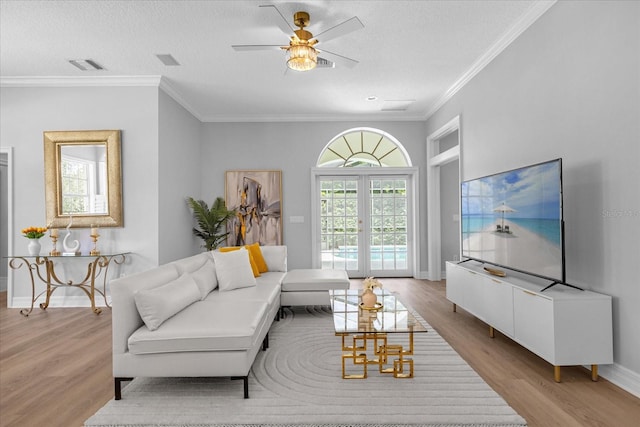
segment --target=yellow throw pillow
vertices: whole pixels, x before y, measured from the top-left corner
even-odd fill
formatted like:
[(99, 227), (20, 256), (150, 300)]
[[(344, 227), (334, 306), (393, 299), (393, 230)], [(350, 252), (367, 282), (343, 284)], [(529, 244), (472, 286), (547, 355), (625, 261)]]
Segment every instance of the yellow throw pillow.
[(245, 246), (250, 253), (257, 266), (259, 273), (264, 273), (269, 271), (261, 250), (260, 245), (258, 242)]
[[(251, 251), (247, 249), (247, 251), (249, 258), (250, 263), (253, 273), (254, 277), (258, 277), (261, 275), (257, 265), (252, 255)], [(223, 252), (228, 252), (235, 251), (241, 249), (241, 247), (235, 246), (233, 247), (225, 247), (219, 248), (219, 251), (225, 253)]]

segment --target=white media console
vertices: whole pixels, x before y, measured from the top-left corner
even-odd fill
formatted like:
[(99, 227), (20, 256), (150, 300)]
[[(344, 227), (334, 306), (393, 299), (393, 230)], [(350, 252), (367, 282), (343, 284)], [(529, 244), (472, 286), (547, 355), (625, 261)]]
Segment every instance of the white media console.
[(580, 290), (557, 284), (541, 293), (545, 285), (528, 276), (507, 270), (505, 278), (491, 275), (483, 269), (483, 264), (475, 261), (468, 261), (461, 264), (446, 262), (446, 296), (453, 304), (454, 311), (459, 306), (489, 325), (489, 333), (492, 338), (496, 329), (553, 365), (555, 381), (561, 382), (561, 366), (591, 365), (592, 380), (598, 381), (598, 364), (613, 364), (612, 313), (612, 301), (610, 296), (585, 290)]

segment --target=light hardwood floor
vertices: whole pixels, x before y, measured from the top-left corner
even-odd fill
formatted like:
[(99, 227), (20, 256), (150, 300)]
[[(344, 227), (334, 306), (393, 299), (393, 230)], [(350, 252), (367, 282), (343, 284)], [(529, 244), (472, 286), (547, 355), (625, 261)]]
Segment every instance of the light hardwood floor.
[[(36, 308), (28, 318), (21, 316), (18, 309), (6, 309), (6, 291), (0, 294), (0, 426), (42, 426), (81, 427), (83, 422), (113, 397), (111, 369), (111, 312), (107, 309), (98, 317), (88, 308), (49, 308), (46, 312)], [(588, 371), (580, 367), (563, 368), (563, 383), (554, 383), (552, 366), (497, 332), (494, 339), (489, 338), (487, 325), (461, 310), (454, 314), (451, 303), (446, 300), (444, 283), (407, 279), (383, 279), (385, 288), (399, 293), (406, 302), (417, 310), (490, 385), (533, 427), (559, 426), (563, 427), (582, 426), (632, 427), (640, 424), (640, 400), (603, 379), (592, 383)]]

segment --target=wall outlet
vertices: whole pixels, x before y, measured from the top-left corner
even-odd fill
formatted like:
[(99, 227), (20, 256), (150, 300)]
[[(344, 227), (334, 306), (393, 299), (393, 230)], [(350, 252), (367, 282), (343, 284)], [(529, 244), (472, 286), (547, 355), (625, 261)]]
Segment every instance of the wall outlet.
[(291, 223), (304, 223), (304, 216), (290, 216), (289, 221)]

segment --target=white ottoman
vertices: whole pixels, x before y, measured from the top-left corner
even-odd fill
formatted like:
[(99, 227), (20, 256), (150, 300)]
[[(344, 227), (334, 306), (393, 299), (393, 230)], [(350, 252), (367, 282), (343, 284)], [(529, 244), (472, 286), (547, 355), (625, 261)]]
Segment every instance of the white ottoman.
[(281, 289), (281, 306), (318, 305), (330, 305), (328, 290), (335, 289), (349, 289), (350, 282), (346, 271), (342, 270), (326, 269), (295, 269), (287, 272), (282, 282)]

